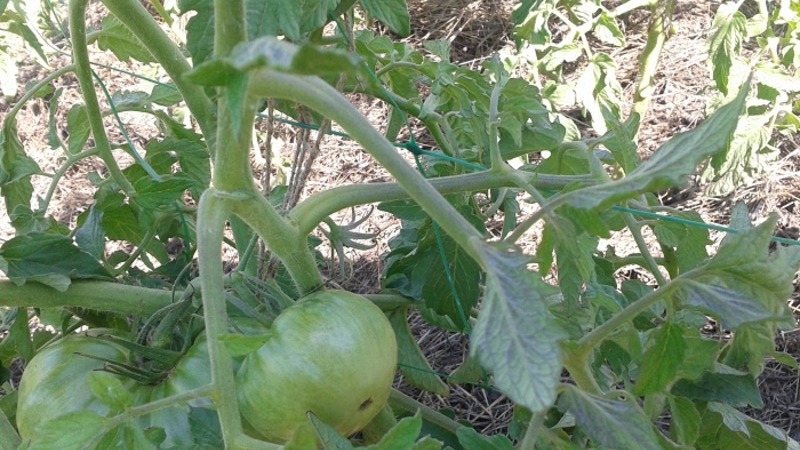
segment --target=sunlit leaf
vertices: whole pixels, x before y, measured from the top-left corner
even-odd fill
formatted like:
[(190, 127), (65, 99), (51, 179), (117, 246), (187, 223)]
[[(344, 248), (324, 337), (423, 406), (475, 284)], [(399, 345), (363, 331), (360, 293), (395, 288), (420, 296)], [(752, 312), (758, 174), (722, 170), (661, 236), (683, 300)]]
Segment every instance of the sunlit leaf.
[(743, 13), (738, 11), (738, 5), (732, 1), (720, 4), (712, 24), (713, 34), (710, 40), (710, 60), (713, 70), (713, 77), (717, 87), (723, 94), (727, 94), (729, 77), (733, 59), (738, 54), (746, 34), (746, 18)]

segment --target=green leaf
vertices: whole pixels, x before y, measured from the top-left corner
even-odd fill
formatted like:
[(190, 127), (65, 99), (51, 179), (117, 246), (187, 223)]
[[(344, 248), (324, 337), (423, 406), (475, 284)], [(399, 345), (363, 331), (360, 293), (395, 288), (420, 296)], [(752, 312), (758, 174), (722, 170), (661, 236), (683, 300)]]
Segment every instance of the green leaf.
[(420, 349), (418, 344), (411, 333), (406, 316), (407, 308), (397, 308), (387, 314), (395, 334), (398, 346), (398, 366), (406, 381), (416, 387), (438, 395), (447, 396), (449, 392), (449, 388), (434, 371)]
[(444, 444), (440, 441), (429, 436), (424, 436), (416, 442), (412, 448), (412, 450), (441, 450)]
[(701, 416), (695, 405), (691, 400), (681, 397), (669, 396), (670, 422), (670, 432), (673, 439), (682, 444), (691, 446), (697, 440), (700, 430)]
[(735, 281), (733, 285), (729, 287), (723, 280), (715, 277), (704, 277), (699, 280), (684, 280), (682, 291), (685, 296), (684, 304), (698, 309), (716, 318), (725, 330), (735, 330), (744, 324), (771, 320), (775, 322), (786, 318), (782, 315), (777, 314), (769, 310), (755, 298), (741, 293)]
[(173, 84), (155, 84), (149, 96), (149, 102), (163, 106), (173, 106), (178, 103), (183, 99), (180, 93)]
[(800, 449), (800, 444), (788, 436), (786, 431), (774, 427), (762, 422), (755, 420), (732, 407), (721, 403), (709, 402), (706, 411), (720, 415), (723, 426), (719, 430), (716, 445), (720, 448), (753, 449), (780, 449), (796, 450)]
[(512, 442), (502, 434), (498, 434), (493, 436), (485, 436), (479, 433), (470, 427), (460, 427), (456, 432), (460, 444), (466, 449), (495, 450), (514, 450)]
[(70, 283), (70, 279), (101, 279), (108, 280), (112, 279), (111, 275), (101, 266), (93, 256), (81, 250), (73, 244), (72, 240), (65, 236), (39, 233), (33, 233), (15, 237), (5, 242), (0, 249), (0, 270), (6, 273), (9, 279), (17, 285), (21, 285), (28, 281), (34, 281), (42, 283), (62, 292), (66, 290)]
[(406, 2), (406, 0), (360, 0), (360, 4), (367, 13), (385, 24), (395, 33), (403, 37), (410, 35), (410, 18)]
[(269, 340), (269, 336), (268, 332), (263, 334), (254, 335), (232, 334), (227, 334), (219, 336), (219, 339), (223, 344), (227, 352), (233, 357), (242, 357), (257, 350)]
[(755, 377), (762, 373), (766, 363), (766, 357), (773, 354), (775, 346), (775, 324), (767, 323), (759, 323), (757, 324), (747, 324), (737, 328), (732, 338), (726, 346), (724, 357), (721, 362), (733, 368), (746, 371)]
[(67, 115), (68, 147), (68, 151), (73, 155), (80, 152), (88, 140), (91, 133), (88, 116), (85, 105), (79, 104), (74, 104), (70, 109)]
[(218, 416), (216, 411), (204, 408), (190, 407), (189, 421), (191, 432), (195, 445), (200, 449), (208, 449), (223, 448), (223, 439)]
[(667, 322), (651, 334), (648, 347), (644, 354), (640, 367), (639, 374), (633, 391), (636, 395), (643, 396), (663, 392), (676, 377), (684, 356), (687, 344), (684, 339), (683, 327), (671, 322)]
[(128, 62), (130, 58), (146, 63), (155, 62), (155, 60), (147, 49), (119, 19), (112, 15), (108, 15), (103, 19), (101, 30), (97, 32), (96, 37), (98, 47), (103, 50), (111, 50), (119, 60)]
[(741, 45), (746, 35), (746, 17), (738, 9), (738, 4), (731, 2), (720, 4), (712, 24), (713, 33), (710, 42), (709, 55), (715, 83), (717, 87), (722, 93), (727, 95), (729, 75), (733, 60), (741, 49)]
[(322, 448), (325, 450), (349, 450), (354, 449), (353, 445), (345, 438), (338, 434), (334, 428), (318, 419), (313, 413), (309, 412), (307, 415), (322, 444)]
[(161, 207), (170, 206), (182, 197), (184, 193), (192, 184), (187, 178), (179, 176), (166, 176), (159, 182), (153, 180), (148, 175), (135, 181), (133, 184), (136, 190), (135, 202), (144, 209), (149, 211), (153, 211)]
[(729, 140), (737, 126), (739, 116), (743, 109), (749, 86), (747, 81), (734, 100), (720, 108), (695, 129), (676, 136), (664, 144), (646, 161), (624, 178), (598, 186), (569, 192), (569, 203), (577, 208), (590, 209), (602, 205), (637, 196), (645, 192), (656, 191), (685, 184), (687, 176), (693, 173), (701, 162), (708, 157), (726, 149)]
[[(732, 226), (741, 231), (728, 234), (714, 257), (702, 267), (703, 271), (698, 276), (686, 281), (687, 304), (703, 309), (723, 321), (725, 327), (734, 328), (746, 323), (768, 320), (789, 322), (791, 316), (785, 301), (792, 294), (794, 275), (800, 267), (800, 248), (778, 246), (772, 253), (769, 249), (777, 218), (772, 215), (767, 221), (751, 229), (733, 221)], [(733, 218), (747, 214), (745, 209), (738, 207), (732, 213)]]
[(558, 341), (566, 337), (566, 333), (555, 323), (547, 308), (546, 298), (553, 290), (541, 280), (538, 274), (530, 272), (527, 268), (528, 258), (521, 254), (508, 252), (489, 244), (477, 247), (487, 271), (486, 294), (472, 336), (472, 354), (477, 356), (481, 364), (493, 374), (495, 386), (508, 396), (511, 400), (535, 412), (543, 411), (553, 404), (562, 368), (562, 356)]
[(418, 411), (414, 416), (403, 418), (385, 434), (379, 442), (366, 448), (373, 450), (380, 450), (411, 449), (414, 445), (416, 439), (419, 435), (422, 428), (422, 416)]
[(53, 420), (39, 424), (34, 437), (27, 448), (29, 450), (85, 450), (85, 444), (105, 433), (106, 419), (96, 413), (85, 411), (76, 411), (60, 416)]
[(685, 380), (679, 380), (671, 390), (672, 394), (695, 400), (726, 403), (734, 407), (743, 407), (750, 406), (761, 409), (764, 405), (755, 377), (745, 373), (730, 373), (708, 372), (696, 382)]
[(720, 351), (720, 343), (701, 334), (696, 328), (685, 332), (684, 338), (686, 342), (686, 347), (683, 364), (679, 367), (678, 377), (689, 380), (698, 380), (703, 374), (712, 369), (714, 363)]
[(105, 234), (101, 224), (103, 214), (96, 209), (95, 205), (92, 204), (85, 219), (75, 233), (75, 241), (79, 248), (99, 260), (104, 257), (105, 249)]
[(123, 385), (118, 376), (102, 371), (96, 371), (89, 374), (89, 385), (94, 395), (104, 403), (109, 406), (112, 411), (120, 411), (133, 404), (133, 398), (130, 391)]
[(31, 181), (31, 175), (42, 173), (40, 169), (34, 160), (27, 156), (17, 134), (15, 121), (5, 121), (0, 132), (0, 191), (5, 199), (7, 214), (12, 215), (17, 207), (30, 208), (30, 202), (33, 192), (33, 187)]
[(586, 393), (571, 385), (566, 385), (559, 399), (559, 408), (572, 414), (577, 424), (585, 434), (601, 446), (607, 448), (651, 450), (660, 450), (659, 438), (650, 421), (635, 401), (629, 398), (617, 399), (611, 399)]

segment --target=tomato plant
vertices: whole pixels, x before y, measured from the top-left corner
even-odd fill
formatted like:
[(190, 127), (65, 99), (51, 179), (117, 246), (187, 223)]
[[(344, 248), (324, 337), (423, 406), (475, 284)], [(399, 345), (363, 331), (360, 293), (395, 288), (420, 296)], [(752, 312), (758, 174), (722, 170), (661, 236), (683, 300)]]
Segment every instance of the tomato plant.
[(365, 427), (386, 404), (396, 369), (396, 349), (395, 336), (387, 318), (379, 308), (361, 296), (344, 291), (329, 290), (311, 294), (286, 310), (273, 322), (267, 342), (256, 351), (247, 356), (237, 374), (237, 391), (243, 418), (256, 430), (272, 441), (281, 442), (289, 441), (300, 426), (309, 423), (306, 414), (310, 412), (345, 436), (351, 435)]
[[(0, 129), (0, 189), (15, 236), (0, 245), (0, 303), (3, 307), (0, 370), (19, 360), (30, 362), (17, 398), (4, 396), (0, 418), (0, 448), (48, 445), (144, 448), (197, 441), (202, 429), (220, 430), (216, 446), (235, 449), (349, 448), (362, 442), (346, 436), (364, 427), (373, 448), (673, 448), (796, 447), (797, 442), (736, 409), (761, 405), (756, 381), (767, 357), (797, 365), (774, 349), (774, 337), (793, 320), (786, 303), (800, 260), (798, 247), (773, 246), (774, 215), (755, 225), (744, 208), (733, 209), (728, 236), (715, 248), (697, 213), (660, 205), (656, 192), (682, 185), (703, 165), (720, 168), (743, 113), (764, 112), (764, 95), (786, 110), (791, 103), (751, 76), (728, 86), (720, 68), (714, 82), (729, 93), (700, 125), (669, 140), (642, 162), (636, 138), (674, 2), (624, 2), (617, 13), (653, 4), (653, 21), (633, 113), (624, 118), (609, 55), (588, 48), (587, 29), (620, 46), (616, 17), (597, 1), (522, 0), (514, 14), (518, 43), (530, 41), (529, 57), (543, 59), (530, 78), (516, 77), (512, 61), (495, 55), (475, 70), (450, 62), (447, 43), (431, 41), (422, 50), (355, 25), (357, 16), (380, 21), (396, 34), (408, 34), (410, 17), (404, 0), (358, 0), (292, 3), (272, 0), (182, 0), (170, 12), (158, 1), (102, 0), (106, 14), (98, 30), (88, 32), (87, 0), (71, 0), (65, 12), (48, 3), (47, 14), (66, 13), (71, 63), (49, 73), (16, 98)], [(261, 110), (310, 121), (323, 132), (334, 122), (390, 174), (390, 181), (339, 186), (302, 197), (302, 179), (309, 166), (299, 160), (291, 186), (264, 186), (254, 177), (251, 152)], [(486, 382), (515, 404), (514, 431), (490, 438), (388, 387), (396, 366), (413, 386), (445, 396), (451, 385), (431, 369), (408, 327), (407, 312), (414, 309), (433, 325), (469, 336), (470, 353), (453, 378)], [(313, 232), (323, 222), (331, 249), (358, 248), (365, 235), (330, 218), (339, 211), (371, 203), (396, 216), (403, 230), (389, 242), (379, 294), (362, 297), (329, 289), (336, 283), (323, 275)], [(169, 356), (170, 343), (190, 334), (201, 315), (207, 338), (156, 388), (137, 388), (126, 378), (92, 372), (101, 362), (70, 355), (77, 348), (117, 361), (133, 351)], [(106, 92), (89, 51), (95, 44), (119, 57), (156, 65), (164, 79), (147, 92)], [(48, 141), (62, 165), (46, 175), (26, 150), (16, 125), (21, 109), (38, 98), (50, 108)], [(65, 175), (86, 161), (103, 167), (87, 177), (94, 190), (91, 202), (72, 224), (58, 223), (49, 205)], [(342, 92), (354, 92), (385, 102), (392, 113), (385, 131), (376, 130)], [(404, 144), (418, 162), (412, 167), (392, 142), (412, 122), (422, 123), (439, 149), (423, 150), (413, 139)], [(124, 114), (147, 114), (158, 123), (158, 134), (143, 146), (126, 137)], [(115, 327), (138, 337), (135, 341), (87, 341), (69, 335), (80, 327)], [(564, 95), (582, 103), (593, 128), (585, 137), (561, 111)], [(592, 59), (577, 88), (560, 79), (561, 64), (585, 54)], [(627, 256), (598, 244), (624, 229), (637, 245)], [(721, 8), (720, 30), (741, 30), (738, 3)], [(82, 102), (62, 106), (61, 97), (63, 79), (77, 80)], [(700, 331), (710, 316), (732, 335), (730, 340), (712, 339)], [(17, 2), (0, 2), (3, 20), (25, 24)], [(553, 16), (570, 29), (562, 46), (550, 41)], [(234, 333), (253, 321), (272, 327), (264, 336)], [(33, 314), (56, 331), (31, 333), (27, 321)], [(617, 276), (633, 263), (652, 283)], [(536, 225), (542, 230), (531, 251), (519, 244)], [(25, 26), (14, 26), (35, 49), (39, 38)], [(110, 139), (109, 119), (123, 130), (121, 143)], [(780, 62), (790, 71), (794, 53), (787, 49)], [(68, 336), (49, 347), (41, 344), (55, 333)], [(795, 7), (769, 17), (788, 22)], [(40, 195), (32, 181), (41, 178), (50, 184)], [(235, 253), (231, 267), (222, 252), (223, 243)], [(199, 411), (215, 425), (196, 427)], [(522, 200), (537, 204), (534, 212), (524, 212)], [(723, 44), (715, 65), (725, 68)]]

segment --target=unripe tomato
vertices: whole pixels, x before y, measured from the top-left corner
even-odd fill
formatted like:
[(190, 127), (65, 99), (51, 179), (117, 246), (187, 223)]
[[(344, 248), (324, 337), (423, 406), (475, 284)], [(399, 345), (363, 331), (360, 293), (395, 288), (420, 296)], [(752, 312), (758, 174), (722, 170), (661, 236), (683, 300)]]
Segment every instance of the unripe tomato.
[(339, 290), (328, 290), (312, 294), (302, 299), (281, 313), (272, 324), (268, 341), (256, 351), (248, 355), (237, 373), (237, 393), (242, 415), (251, 427), (265, 438), (274, 442), (287, 442), (299, 427), (308, 424), (306, 413), (310, 412), (345, 436), (349, 436), (366, 426), (385, 404), (389, 395), (397, 364), (397, 344), (389, 321), (378, 307), (362, 296)]
[[(35, 430), (37, 425), (71, 412), (80, 411), (93, 412), (103, 416), (109, 413), (109, 407), (93, 394), (89, 382), (89, 374), (103, 367), (104, 362), (97, 359), (78, 355), (80, 353), (110, 360), (122, 362), (126, 360), (127, 352), (124, 348), (109, 341), (81, 335), (69, 335), (41, 349), (25, 368), (20, 384), (18, 394), (16, 421), (20, 435), (25, 440), (35, 438)], [(117, 377), (132, 394), (135, 400), (146, 401), (150, 394), (148, 387), (139, 385), (133, 380), (119, 376)]]

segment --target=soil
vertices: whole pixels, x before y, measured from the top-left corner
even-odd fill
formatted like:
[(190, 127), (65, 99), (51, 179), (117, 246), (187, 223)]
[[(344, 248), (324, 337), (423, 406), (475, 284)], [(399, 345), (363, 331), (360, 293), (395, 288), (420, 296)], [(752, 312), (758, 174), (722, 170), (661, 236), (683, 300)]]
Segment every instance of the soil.
[[(702, 120), (711, 82), (706, 63), (708, 33), (717, 3), (680, 0), (672, 21), (677, 32), (667, 42), (658, 71), (656, 93), (639, 135), (640, 153), (644, 159), (674, 134), (693, 128)], [(474, 67), (494, 52), (512, 45), (510, 15), (515, 2), (507, 0), (409, 0), (413, 34), (405, 40), (415, 45), (429, 39), (444, 39), (452, 42), (452, 61)], [(746, 202), (756, 222), (774, 211), (780, 215), (779, 231), (784, 237), (797, 238), (800, 222), (795, 212), (800, 184), (796, 177), (798, 162), (793, 138), (784, 138), (779, 145), (782, 156), (773, 170), (723, 199), (704, 195), (704, 186), (694, 182), (689, 188), (662, 193), (662, 202), (679, 209), (696, 211), (707, 221), (725, 225), (732, 204)], [(331, 275), (345, 288), (365, 294), (378, 291), (382, 265), (379, 256), (387, 250), (386, 242), (400, 227), (389, 215), (367, 207), (341, 213), (334, 219), (341, 223), (368, 217), (358, 230), (372, 234), (373, 247), (365, 251), (348, 251), (342, 278), (333, 274), (340, 266), (332, 264)], [(506, 433), (512, 416), (511, 403), (497, 392), (472, 385), (452, 386), (450, 396), (442, 397), (413, 390), (399, 377), (397, 383), (404, 391), (434, 408), (451, 411), (457, 418), (467, 420), (487, 434)], [(356, 144), (343, 138), (328, 136), (323, 140), (302, 195), (348, 183), (389, 179)], [(800, 385), (796, 372), (771, 361), (759, 380), (766, 408), (747, 413), (793, 435), (800, 433)], [(33, 100), (18, 117), (20, 140), (45, 173), (54, 173), (64, 158), (48, 145), (47, 126), (50, 105), (47, 98)], [(69, 171), (53, 196), (48, 211), (59, 223), (74, 224), (78, 215), (90, 205), (94, 191), (85, 174), (101, 170), (101, 164), (86, 161)], [(429, 328), (419, 317), (411, 316), (412, 329), (435, 372), (448, 373), (461, 364), (468, 350), (466, 337)], [(643, 46), (649, 15), (639, 11), (624, 18), (628, 43), (612, 55), (619, 65), (618, 78), (630, 102), (636, 80), (637, 60)], [(300, 130), (277, 122), (272, 129), (272, 148), (281, 154), (279, 161), (290, 161), (297, 142), (314, 142)], [(125, 115), (125, 127), (135, 143), (140, 147), (159, 132), (147, 116)], [(139, 80), (113, 70), (97, 68), (109, 91), (151, 89)], [(377, 102), (356, 96), (351, 99), (378, 128), (386, 125), (386, 109)], [(137, 73), (161, 75), (148, 66), (135, 63), (120, 63), (110, 53), (94, 50), (92, 60)], [(18, 85), (40, 79), (49, 72), (33, 61), (19, 61)], [(74, 77), (60, 78), (54, 87), (64, 89), (59, 104), (68, 105), (79, 100)], [(800, 334), (792, 332), (784, 334), (775, 345), (800, 360)], [(279, 170), (263, 171), (264, 160), (255, 156), (254, 163), (265, 185), (268, 173), (273, 181), (282, 174)], [(635, 246), (622, 234), (612, 242), (620, 253)], [(0, 243), (14, 235), (5, 218), (0, 225)], [(49, 178), (37, 176), (34, 189), (41, 195), (47, 191)], [(69, 64), (68, 55), (56, 55), (49, 61), (53, 69)], [(104, 11), (94, 3), (91, 22), (99, 24)], [(13, 98), (0, 101), (0, 119), (14, 103)], [(262, 123), (258, 137), (262, 143), (266, 140), (267, 123)], [(66, 111), (63, 107), (56, 113), (60, 123), (64, 123)], [(800, 294), (788, 300), (796, 310)], [(107, 130), (117, 130), (117, 125), (108, 118)], [(122, 136), (111, 133), (112, 142), (122, 142)], [(65, 42), (59, 50), (68, 51)]]

